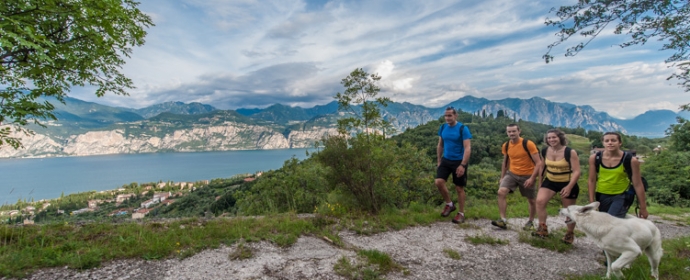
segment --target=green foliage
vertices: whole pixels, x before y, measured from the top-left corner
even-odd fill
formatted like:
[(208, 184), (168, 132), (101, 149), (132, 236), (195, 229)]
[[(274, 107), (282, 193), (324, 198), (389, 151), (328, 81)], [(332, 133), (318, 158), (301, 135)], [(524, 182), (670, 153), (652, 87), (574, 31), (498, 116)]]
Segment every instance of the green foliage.
[(593, 0), (591, 1), (577, 1), (577, 4), (562, 7), (555, 9), (557, 20), (546, 19), (545, 24), (560, 29), (556, 34), (558, 40), (548, 46), (548, 51), (543, 57), (547, 63), (553, 60), (553, 56), (549, 54), (554, 47), (577, 35), (589, 38), (586, 43), (581, 42), (573, 47), (567, 48), (565, 56), (574, 56), (578, 53), (602, 31), (611, 23), (616, 23), (614, 34), (623, 34), (630, 36), (630, 40), (621, 44), (621, 48), (636, 45), (642, 45), (650, 40), (655, 39), (665, 43), (660, 50), (672, 50), (676, 52), (664, 61), (672, 64), (681, 70), (671, 75), (668, 79), (676, 78), (682, 81), (678, 84), (690, 92), (690, 63), (686, 62), (690, 59), (690, 26), (686, 23), (690, 17), (690, 3), (686, 1), (631, 0), (612, 1), (608, 0)]
[[(353, 70), (346, 78), (342, 79), (341, 84), (347, 89), (342, 93), (338, 92), (334, 98), (338, 100), (339, 110), (348, 112), (354, 115), (353, 117), (348, 117), (338, 120), (338, 129), (341, 134), (347, 134), (353, 130), (356, 132), (370, 133), (377, 129), (382, 129), (385, 136), (386, 129), (392, 129), (390, 122), (383, 119), (378, 106), (385, 106), (392, 101), (387, 97), (376, 97), (380, 89), (376, 84), (381, 78), (376, 74), (369, 74), (361, 68)], [(361, 111), (356, 110), (352, 105), (361, 104)]]
[[(131, 47), (144, 45), (145, 29), (153, 25), (151, 18), (137, 8), (138, 3), (131, 0), (103, 1), (99, 0), (84, 0), (70, 1), (64, 0), (44, 1), (6, 0), (0, 2), (0, 82), (4, 87), (0, 92), (0, 123), (13, 127), (16, 132), (28, 132), (25, 127), (29, 122), (40, 124), (43, 119), (57, 119), (53, 113), (54, 106), (46, 101), (42, 102), (37, 100), (40, 96), (51, 96), (62, 102), (72, 86), (94, 86), (96, 96), (102, 96), (107, 92), (126, 95), (126, 89), (133, 88), (132, 81), (120, 73), (120, 69), (132, 51)], [(21, 146), (20, 140), (10, 136), (11, 128), (5, 127), (0, 132), (0, 144), (7, 143), (16, 149)]]
[(281, 169), (265, 173), (255, 181), (247, 191), (237, 193), (237, 203), (239, 210), (242, 214), (249, 215), (290, 212), (303, 213), (311, 213), (325, 198), (328, 191), (327, 184), (327, 172), (318, 162), (308, 159), (301, 162), (294, 158), (286, 161)]
[(433, 167), (422, 152), (409, 145), (397, 146), (395, 142), (388, 140), (379, 135), (358, 134), (351, 138), (343, 136), (332, 136), (324, 140), (324, 150), (315, 154), (315, 159), (327, 168), (325, 175), (329, 188), (343, 195), (343, 200), (341, 204), (377, 214), (384, 206), (402, 207), (413, 201), (425, 202), (436, 195), (429, 188), (432, 184), (431, 172)]
[(678, 123), (670, 126), (666, 132), (670, 137), (671, 146), (669, 147), (673, 150), (678, 151), (690, 152), (690, 121), (679, 117), (678, 120), (677, 118)]
[(645, 158), (645, 162), (642, 166), (642, 171), (650, 186), (648, 194), (655, 202), (666, 205), (687, 207), (690, 206), (690, 152), (676, 152), (665, 150), (658, 155)]

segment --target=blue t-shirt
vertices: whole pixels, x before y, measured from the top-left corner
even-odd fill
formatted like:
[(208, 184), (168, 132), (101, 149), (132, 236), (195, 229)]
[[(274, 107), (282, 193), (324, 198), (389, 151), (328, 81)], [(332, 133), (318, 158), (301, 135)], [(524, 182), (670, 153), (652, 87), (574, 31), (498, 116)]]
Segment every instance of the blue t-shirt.
[[(448, 125), (450, 124), (445, 123), (440, 126), (438, 134), (443, 140), (443, 149), (444, 147), (443, 157), (449, 160), (453, 160), (455, 161), (462, 160), (464, 155), (464, 148), (463, 141), (472, 138), (472, 136), (467, 126), (463, 126), (463, 123), (458, 122), (453, 126)], [(460, 139), (460, 127), (464, 128), (462, 134), (462, 139)]]

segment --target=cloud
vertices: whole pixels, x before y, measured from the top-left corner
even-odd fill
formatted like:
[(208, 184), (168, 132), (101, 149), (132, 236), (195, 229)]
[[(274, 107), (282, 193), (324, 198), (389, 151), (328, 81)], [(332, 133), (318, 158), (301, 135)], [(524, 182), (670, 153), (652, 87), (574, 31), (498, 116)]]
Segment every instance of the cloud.
[(545, 17), (554, 17), (550, 7), (571, 4), (570, 0), (542, 1), (487, 0), (483, 1), (442, 0), (432, 1), (363, 1), (239, 0), (235, 1), (213, 0), (142, 1), (141, 9), (154, 16), (156, 26), (149, 30), (146, 45), (136, 48), (122, 71), (137, 85), (129, 97), (107, 96), (97, 100), (90, 88), (77, 88), (71, 93), (78, 98), (119, 106), (141, 107), (165, 101), (204, 102), (221, 108), (264, 107), (276, 103), (304, 106), (323, 104), (333, 101), (335, 93), (344, 90), (339, 82), (357, 67), (381, 75), (381, 95), (390, 97), (395, 101), (438, 107), (468, 95), (491, 99), (544, 97), (552, 101), (588, 105), (620, 117), (632, 116), (651, 109), (677, 109), (678, 105), (690, 102), (690, 97), (666, 78), (671, 72), (663, 62), (670, 52), (659, 52), (660, 44), (655, 42), (623, 49), (617, 47), (626, 37), (606, 32), (575, 57), (563, 58), (564, 48), (579, 43), (578, 38), (553, 50), (554, 62), (547, 64), (542, 59), (548, 45), (556, 40), (555, 29), (543, 25)]

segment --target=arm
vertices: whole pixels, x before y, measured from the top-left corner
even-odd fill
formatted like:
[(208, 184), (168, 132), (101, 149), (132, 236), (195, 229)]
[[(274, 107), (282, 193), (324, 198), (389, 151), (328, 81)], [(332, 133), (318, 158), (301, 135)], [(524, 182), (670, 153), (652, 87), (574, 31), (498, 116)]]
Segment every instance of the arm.
[(632, 174), (632, 181), (638, 200), (640, 209), (639, 210), (639, 217), (646, 219), (648, 216), (648, 212), (646, 206), (646, 196), (643, 183), (642, 182), (640, 172), (640, 163), (634, 156), (631, 160)]
[(468, 165), (471, 153), (471, 143), (470, 139), (467, 139), (463, 140), (464, 151), (463, 155), (463, 159), (460, 166), (459, 166), (457, 171), (456, 169), (456, 174), (459, 176), (465, 175), (464, 174), (466, 170), (465, 166), (466, 167)]
[(588, 184), (588, 188), (589, 202), (591, 203), (595, 201), (595, 194), (597, 179), (596, 165), (595, 162), (596, 154), (592, 154), (589, 158), (589, 167)]
[(538, 177), (541, 171), (537, 167), (541, 166), (542, 165), (542, 161), (539, 155), (539, 152), (530, 155), (535, 164), (535, 167), (532, 174), (531, 174), (530, 178), (525, 181), (525, 187), (528, 188), (533, 186), (535, 181)]
[(443, 151), (444, 147), (443, 139), (439, 136), (439, 141), (437, 145), (437, 166), (440, 166), (441, 162), (441, 159), (443, 155)]
[(569, 196), (572, 189), (577, 182), (581, 174), (581, 170), (579, 162), (579, 158), (576, 151), (573, 149), (571, 149), (570, 161), (571, 169), (572, 171), (570, 180), (568, 184), (561, 192), (561, 197), (565, 197)]

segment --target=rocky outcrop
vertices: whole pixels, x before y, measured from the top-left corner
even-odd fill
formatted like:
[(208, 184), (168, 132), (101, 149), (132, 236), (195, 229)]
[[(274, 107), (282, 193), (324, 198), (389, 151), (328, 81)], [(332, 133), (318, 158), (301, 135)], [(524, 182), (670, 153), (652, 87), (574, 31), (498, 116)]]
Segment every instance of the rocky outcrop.
[(13, 157), (81, 156), (132, 153), (177, 152), (241, 150), (270, 149), (299, 148), (311, 147), (324, 136), (337, 133), (337, 129), (322, 127), (291, 131), (286, 135), (267, 126), (251, 125), (228, 122), (221, 125), (207, 126), (199, 126), (187, 129), (179, 129), (162, 136), (138, 135), (130, 135), (123, 129), (96, 131), (91, 131), (81, 134), (68, 136), (64, 139), (58, 137), (41, 134), (29, 135), (13, 134), (14, 137), (21, 138), (24, 147), (16, 150), (9, 147), (0, 147), (0, 157), (6, 158)]

